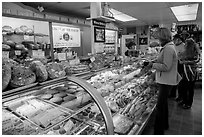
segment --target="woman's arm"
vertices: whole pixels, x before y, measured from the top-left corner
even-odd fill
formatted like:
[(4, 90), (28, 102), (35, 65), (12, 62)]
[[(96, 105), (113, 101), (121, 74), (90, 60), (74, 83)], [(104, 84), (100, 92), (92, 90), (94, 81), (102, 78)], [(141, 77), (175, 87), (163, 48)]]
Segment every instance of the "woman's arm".
[(153, 68), (157, 70), (162, 71), (163, 71), (165, 72), (170, 70), (172, 66), (174, 53), (173, 49), (170, 47), (168, 46), (164, 49), (162, 50), (164, 51), (159, 54), (163, 54), (163, 62), (161, 63), (153, 63), (152, 69)]

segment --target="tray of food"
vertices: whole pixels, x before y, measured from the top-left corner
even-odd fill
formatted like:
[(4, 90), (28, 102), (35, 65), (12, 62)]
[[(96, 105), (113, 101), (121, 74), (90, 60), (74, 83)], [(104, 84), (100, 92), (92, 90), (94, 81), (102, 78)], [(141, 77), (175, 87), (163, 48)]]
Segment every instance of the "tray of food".
[(71, 112), (66, 111), (62, 109), (61, 108), (45, 102), (34, 97), (26, 100), (15, 102), (14, 102), (8, 106), (8, 109), (17, 114), (30, 121), (34, 124), (41, 128), (43, 130), (45, 130), (49, 128), (62, 121), (68, 117), (71, 116)]
[(96, 131), (94, 130), (98, 130), (92, 125), (88, 125), (86, 126), (78, 133), (76, 134), (79, 135), (90, 135), (94, 133)]
[(105, 122), (104, 121), (103, 115), (101, 114), (98, 108), (96, 108), (97, 106), (95, 105), (94, 105), (87, 107), (87, 108), (80, 112), (76, 115), (75, 116), (76, 119), (79, 119), (85, 122), (88, 122), (98, 126), (100, 126), (104, 125)]
[(24, 119), (25, 120), (23, 120), (11, 112), (5, 109), (3, 109), (2, 112), (2, 134), (5, 135), (35, 135), (39, 133), (38, 127), (35, 125)]
[[(67, 108), (71, 110), (76, 111), (82, 107), (83, 107), (92, 101), (91, 96), (87, 93), (85, 91), (82, 87), (75, 85), (74, 85), (73, 81), (72, 83), (68, 82), (63, 82), (65, 83), (61, 83), (50, 86), (42, 89), (36, 94), (34, 95), (36, 96), (40, 99), (46, 101), (44, 102), (49, 102), (53, 104), (59, 105), (59, 107)], [(66, 87), (67, 85), (68, 83), (68, 87)]]
[(123, 135), (127, 134), (129, 132), (133, 125), (134, 124), (132, 120), (125, 116), (118, 114), (113, 117), (114, 131), (116, 133)]
[(69, 135), (73, 134), (73, 132), (84, 122), (74, 119), (75, 118), (72, 118), (68, 119), (64, 121), (59, 124), (56, 125), (52, 128), (47, 131), (46, 131), (42, 134), (49, 135)]

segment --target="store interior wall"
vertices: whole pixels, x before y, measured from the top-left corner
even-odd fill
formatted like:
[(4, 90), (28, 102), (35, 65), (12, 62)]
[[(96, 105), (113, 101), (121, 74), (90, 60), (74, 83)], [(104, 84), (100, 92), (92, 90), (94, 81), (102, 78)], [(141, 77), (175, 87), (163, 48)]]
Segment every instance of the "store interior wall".
[[(49, 23), (45, 21), (39, 21), (31, 20), (16, 18), (7, 17), (3, 17), (2, 20), (2, 25), (8, 25), (15, 29), (16, 28), (21, 26), (22, 25), (26, 25), (26, 26), (31, 28), (35, 25), (34, 30), (36, 33), (42, 33), (48, 35), (49, 35)], [(89, 54), (87, 53), (91, 53), (91, 33), (90, 26), (81, 26), (78, 24), (64, 24), (66, 27), (66, 25), (75, 27), (79, 27), (81, 31), (81, 47), (76, 47), (72, 48), (77, 54), (79, 56), (85, 56)], [(6, 2), (2, 3), (2, 5), (3, 9), (10, 9), (13, 14), (14, 12), (17, 16), (17, 11), (19, 11), (19, 10), (28, 12), (29, 10), (23, 8), (19, 6), (14, 3)], [(48, 44), (50, 41), (50, 40), (46, 40), (49, 41)], [(30, 12), (32, 12), (31, 10)]]

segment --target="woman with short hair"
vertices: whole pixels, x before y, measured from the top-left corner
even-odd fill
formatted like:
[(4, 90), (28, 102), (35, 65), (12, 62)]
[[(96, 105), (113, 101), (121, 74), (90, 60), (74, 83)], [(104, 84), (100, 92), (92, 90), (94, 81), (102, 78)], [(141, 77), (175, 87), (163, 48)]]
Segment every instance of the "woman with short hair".
[(159, 28), (158, 33), (158, 38), (162, 47), (161, 51), (160, 52), (156, 61), (149, 63), (149, 66), (156, 70), (156, 82), (157, 82), (159, 86), (159, 90), (157, 103), (156, 112), (156, 116), (154, 128), (154, 134), (159, 135), (160, 135), (164, 134), (164, 130), (166, 130), (169, 128), (168, 115), (168, 95), (174, 85), (177, 85), (181, 79), (181, 76), (178, 74), (177, 69), (178, 58), (176, 53), (175, 46), (172, 40), (172, 35), (168, 28)]

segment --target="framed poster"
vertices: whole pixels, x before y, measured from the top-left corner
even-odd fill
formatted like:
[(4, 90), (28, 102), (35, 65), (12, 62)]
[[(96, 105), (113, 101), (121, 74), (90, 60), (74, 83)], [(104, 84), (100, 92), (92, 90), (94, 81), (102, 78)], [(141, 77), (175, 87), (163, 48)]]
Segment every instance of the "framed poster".
[(105, 28), (95, 27), (94, 28), (94, 41), (97, 42), (105, 42)]
[(146, 37), (142, 37), (144, 38), (139, 38), (139, 45), (147, 45), (148, 43), (148, 38)]
[(53, 25), (52, 27), (53, 29), (53, 40), (54, 48), (71, 47), (80, 47), (81, 45), (81, 40), (80, 29), (78, 28), (69, 27), (65, 26), (57, 26)]

